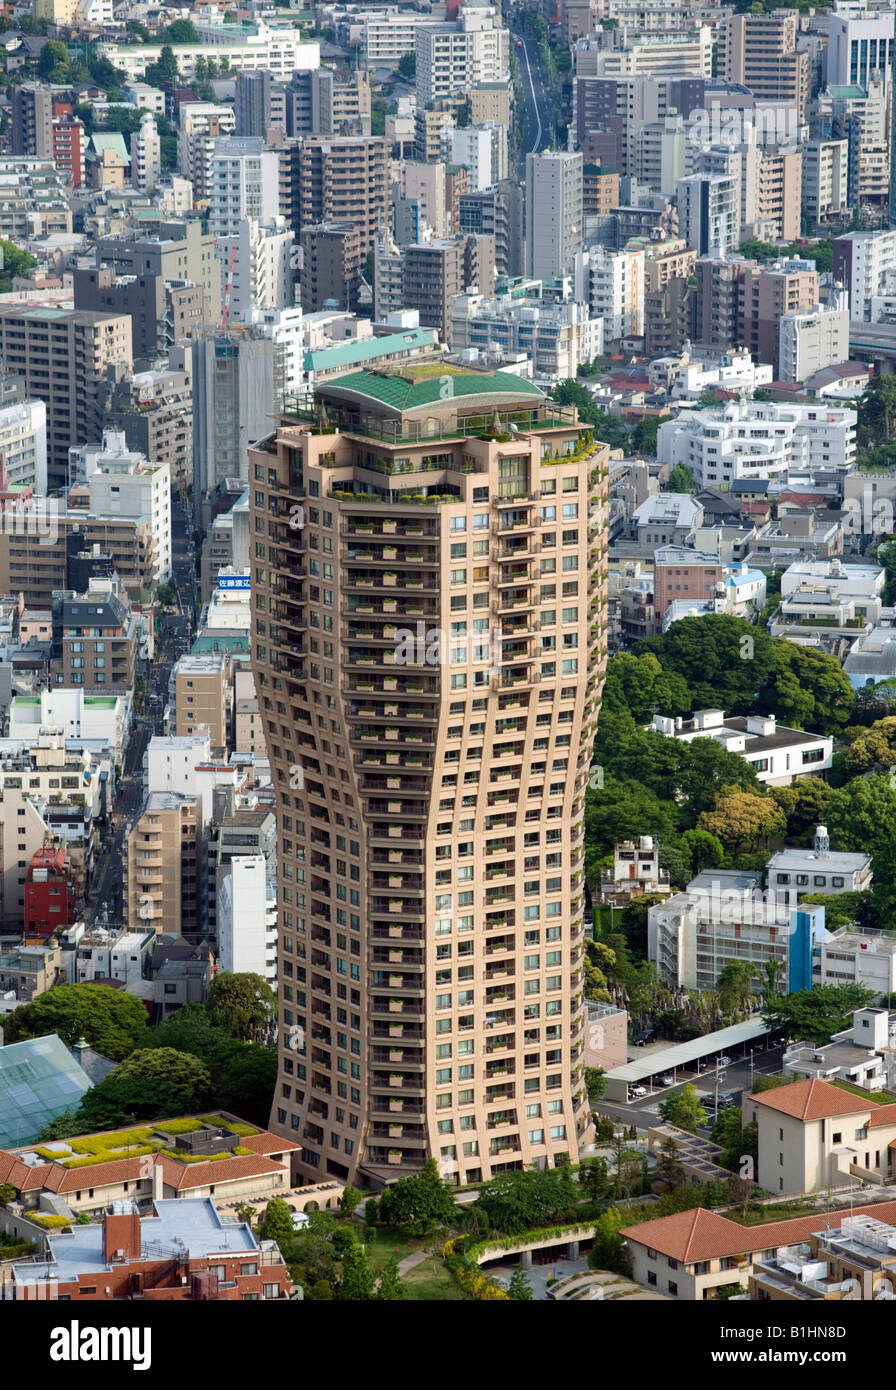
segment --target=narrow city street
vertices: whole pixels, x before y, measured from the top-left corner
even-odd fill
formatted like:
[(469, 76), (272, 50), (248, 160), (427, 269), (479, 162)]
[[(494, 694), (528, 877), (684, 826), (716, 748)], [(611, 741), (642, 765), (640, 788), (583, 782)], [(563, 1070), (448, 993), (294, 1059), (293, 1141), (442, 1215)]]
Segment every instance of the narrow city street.
[(92, 884), (83, 915), (88, 924), (104, 918), (114, 924), (122, 922), (124, 910), (125, 841), (143, 800), (142, 772), (144, 753), (153, 734), (162, 732), (171, 669), (178, 658), (189, 649), (194, 633), (197, 590), (192, 520), (177, 494), (172, 493), (172, 581), (176, 587), (179, 613), (160, 615), (154, 660), (147, 665), (142, 696), (131, 731), (114, 808), (114, 829), (97, 858)]

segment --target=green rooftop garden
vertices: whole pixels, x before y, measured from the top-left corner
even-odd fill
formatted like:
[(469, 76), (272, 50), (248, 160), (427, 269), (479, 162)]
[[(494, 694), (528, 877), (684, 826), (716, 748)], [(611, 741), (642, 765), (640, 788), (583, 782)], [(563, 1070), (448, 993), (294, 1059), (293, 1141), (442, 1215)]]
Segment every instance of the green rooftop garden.
[[(177, 1148), (168, 1149), (162, 1135), (175, 1136), (194, 1132), (206, 1125), (214, 1125), (240, 1137), (248, 1137), (259, 1133), (258, 1129), (247, 1124), (228, 1120), (219, 1115), (213, 1115), (167, 1120), (154, 1124), (59, 1141), (53, 1147), (35, 1145), (33, 1151), (48, 1162), (56, 1162), (69, 1169), (77, 1168), (142, 1156), (165, 1150), (181, 1162), (205, 1162), (231, 1156), (231, 1154), (207, 1155), (188, 1155)], [(238, 1145), (233, 1154), (248, 1155), (254, 1151)]]

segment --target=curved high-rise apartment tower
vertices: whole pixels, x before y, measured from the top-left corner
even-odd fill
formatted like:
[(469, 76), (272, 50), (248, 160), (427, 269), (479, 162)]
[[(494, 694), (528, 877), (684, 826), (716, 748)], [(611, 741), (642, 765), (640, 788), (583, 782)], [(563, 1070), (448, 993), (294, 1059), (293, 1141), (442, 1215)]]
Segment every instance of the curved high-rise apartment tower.
[(607, 449), (527, 380), (467, 372), (428, 376), (353, 372), (318, 389), (311, 413), (297, 410), (250, 452), (253, 542), (254, 672), (278, 801), (280, 894), (279, 1073), (270, 1126), (302, 1144), (302, 1174), (383, 1183), (436, 1157), (445, 1176), (461, 1183), (577, 1153), (593, 1132), (585, 1083), (583, 813), (605, 664)]

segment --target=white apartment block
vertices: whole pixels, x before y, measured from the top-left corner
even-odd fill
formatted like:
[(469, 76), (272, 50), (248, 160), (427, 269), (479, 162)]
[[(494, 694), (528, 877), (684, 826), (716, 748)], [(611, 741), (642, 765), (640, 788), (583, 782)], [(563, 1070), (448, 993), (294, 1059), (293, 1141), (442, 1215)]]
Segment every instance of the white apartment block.
[(402, 197), (417, 204), (420, 214), (437, 238), (448, 235), (448, 225), (446, 199), (446, 169), (444, 161), (430, 164), (419, 161), (408, 160), (401, 163), (401, 189)]
[[(237, 26), (220, 26), (218, 34), (214, 29), (204, 29), (201, 43), (171, 45), (182, 78), (188, 80), (195, 78), (197, 59), (213, 57), (219, 64), (226, 58), (231, 71), (270, 71), (277, 81), (288, 81), (294, 72), (315, 69), (320, 66), (320, 46), (318, 42), (306, 40), (297, 32), (279, 28), (271, 30), (262, 24), (255, 24), (256, 33), (242, 33)], [(147, 67), (158, 62), (163, 44), (126, 44), (102, 42), (97, 45), (98, 54), (106, 57), (130, 79), (143, 77)]]
[(598, 246), (576, 255), (574, 269), (575, 297), (590, 306), (591, 317), (603, 319), (603, 335), (606, 343), (614, 343), (626, 337), (638, 337), (644, 333), (644, 305), (645, 285), (644, 250), (613, 252)]
[(849, 142), (845, 139), (817, 139), (807, 141), (802, 148), (802, 201), (804, 213), (812, 225), (838, 219), (846, 213), (848, 206), (848, 158)]
[(247, 219), (239, 222), (235, 235), (227, 234), (219, 238), (217, 253), (221, 261), (225, 295), (228, 275), (230, 275), (231, 289), (229, 318), (231, 322), (255, 322), (255, 310), (287, 310), (293, 307), (295, 299), (293, 261), (295, 234), (282, 215), (266, 221)]
[(156, 582), (167, 582), (172, 572), (170, 464), (151, 461), (127, 449), (124, 432), (109, 430), (104, 432), (102, 444), (91, 444), (70, 449), (69, 458), (70, 481), (77, 480), (87, 487), (90, 498), (90, 509), (95, 515), (146, 518), (157, 547)]
[(9, 739), (28, 742), (41, 733), (60, 732), (68, 739), (84, 741), (109, 748), (116, 764), (122, 764), (130, 717), (130, 700), (118, 695), (90, 696), (82, 688), (57, 686), (33, 696), (14, 696), (9, 707)]
[(222, 971), (238, 973), (246, 972), (258, 974), (272, 986), (276, 985), (277, 969), (277, 892), (276, 877), (264, 855), (243, 855), (232, 857), (218, 889), (217, 929), (218, 933), (219, 967)]
[(649, 727), (665, 736), (688, 742), (703, 738), (712, 738), (729, 752), (738, 754), (753, 767), (760, 785), (785, 787), (801, 776), (816, 775), (829, 769), (832, 763), (833, 738), (779, 725), (773, 715), (726, 716), (721, 709), (697, 710), (691, 719), (655, 715)]
[(591, 317), (588, 306), (574, 301), (557, 303), (513, 299), (510, 295), (489, 299), (477, 293), (452, 296), (450, 345), (455, 353), (474, 351), (485, 360), (499, 352), (502, 357), (523, 351), (530, 358), (534, 375), (559, 380), (576, 377), (578, 366), (603, 352), (603, 324), (601, 319)]
[(830, 303), (819, 303), (813, 309), (783, 314), (779, 321), (779, 364), (778, 379), (782, 381), (803, 382), (822, 368), (839, 364), (849, 360), (849, 309), (848, 296), (845, 291), (836, 292)]
[(744, 348), (722, 351), (715, 349), (695, 348), (687, 344), (679, 356), (656, 358), (648, 365), (647, 374), (651, 382), (666, 389), (673, 400), (696, 403), (704, 392), (721, 388), (745, 392), (750, 396), (756, 388), (769, 386), (775, 377), (774, 368), (769, 364), (754, 363), (750, 351)]
[(125, 84), (123, 90), (126, 98), (133, 106), (161, 116), (165, 114), (165, 104), (164, 93), (159, 89), (145, 83), (135, 81)]
[(4, 489), (33, 487), (36, 496), (45, 497), (47, 493), (47, 431), (46, 404), (41, 400), (29, 400), (0, 408), (0, 477)]
[(739, 242), (741, 198), (739, 178), (726, 174), (697, 173), (679, 180), (677, 184), (679, 228), (680, 234), (699, 256), (722, 258), (736, 250)]
[(768, 888), (781, 898), (788, 897), (791, 906), (796, 906), (800, 895), (820, 893), (827, 895), (866, 891), (872, 886), (871, 856), (863, 852), (830, 851), (826, 827), (818, 826), (813, 848), (790, 848), (779, 851), (771, 856), (766, 865)]
[(655, 964), (662, 980), (673, 989), (715, 989), (724, 966), (736, 960), (751, 965), (753, 988), (762, 988), (767, 963), (775, 961), (782, 967), (785, 978), (788, 963), (790, 908), (761, 892), (760, 875), (736, 870), (717, 870), (696, 876), (685, 890), (648, 909), (647, 958)]
[(871, 322), (871, 301), (882, 294), (891, 272), (896, 271), (896, 230), (876, 231), (852, 232), (837, 238), (834, 244), (834, 258), (835, 275), (839, 271), (849, 295), (851, 322)]
[(873, 991), (878, 998), (887, 999), (891, 993), (896, 992), (896, 940), (890, 937), (845, 930), (831, 935), (816, 948), (813, 982), (820, 985), (840, 985), (848, 983), (857, 983)]
[(469, 190), (474, 193), (489, 188), (507, 177), (507, 128), (493, 121), (464, 128), (453, 128), (445, 132), (445, 143), (449, 157), (447, 163), (465, 166), (469, 172)]
[(825, 55), (828, 85), (857, 86), (867, 89), (873, 76), (880, 76), (888, 83), (894, 54), (894, 14), (892, 10), (876, 9), (859, 0), (837, 0), (828, 17), (828, 43)]
[(581, 250), (583, 234), (583, 158), (581, 154), (561, 151), (547, 151), (542, 154), (528, 154), (526, 158), (526, 272), (529, 276), (548, 280), (559, 278), (571, 271), (576, 254)]
[(629, 173), (640, 182), (647, 184), (652, 190), (671, 198), (676, 194), (678, 181), (692, 172), (694, 152), (690, 129), (679, 112), (665, 117), (662, 121), (639, 123), (630, 132), (628, 156)]
[(358, 39), (365, 64), (369, 71), (378, 68), (396, 68), (402, 56), (415, 53), (417, 32), (420, 27), (432, 25), (432, 15), (413, 12), (406, 7), (391, 7), (384, 10), (358, 14), (357, 18), (347, 18), (340, 23), (337, 31), (344, 29), (346, 42)]
[(247, 219), (266, 221), (279, 216), (279, 167), (277, 151), (265, 149), (264, 141), (259, 137), (221, 137), (215, 141), (207, 172), (210, 211), (209, 228), (218, 237), (236, 236), (241, 222)]
[(712, 30), (706, 25), (698, 25), (681, 32), (658, 34), (626, 34), (625, 48), (601, 50), (597, 58), (597, 75), (604, 76), (658, 74), (666, 73), (703, 75), (709, 78), (712, 74)]
[(856, 412), (840, 407), (741, 401), (693, 413), (685, 413), (660, 425), (657, 440), (657, 456), (661, 463), (682, 463), (692, 468), (698, 488), (710, 486), (726, 490), (738, 480), (782, 476), (792, 469), (825, 467), (846, 470), (855, 463)]
[(234, 132), (235, 126), (235, 114), (232, 106), (195, 102), (182, 104), (179, 111), (178, 146), (178, 171), (192, 183), (194, 201), (208, 197), (209, 167), (214, 152), (217, 139)]
[(305, 338), (303, 313), (300, 304), (281, 308), (263, 308), (253, 307), (249, 315), (244, 315), (243, 321), (260, 328), (273, 344), (275, 397), (279, 406), (285, 394), (300, 394), (305, 380), (304, 370)]
[(780, 588), (782, 598), (786, 598), (808, 583), (833, 592), (839, 598), (850, 598), (860, 600), (871, 600), (879, 597), (883, 591), (886, 577), (885, 570), (880, 565), (856, 564), (845, 564), (838, 558), (830, 560), (813, 561), (803, 560), (794, 562), (782, 573)]
[(144, 759), (144, 789), (147, 794), (161, 792), (200, 797), (202, 822), (205, 827), (212, 821), (214, 789), (232, 787), (235, 794), (244, 790), (246, 779), (244, 768), (232, 763), (219, 763), (211, 761), (209, 737), (204, 735), (156, 735), (151, 738)]
[(148, 112), (141, 119), (140, 129), (131, 134), (130, 141), (131, 167), (131, 182), (136, 189), (144, 192), (157, 187), (161, 177), (161, 148), (160, 137), (154, 115)]
[(442, 98), (464, 93), (478, 83), (509, 81), (509, 31), (501, 26), (499, 9), (489, 5), (466, 5), (454, 22), (420, 25), (415, 35), (416, 71), (416, 91), (418, 106), (425, 106)]

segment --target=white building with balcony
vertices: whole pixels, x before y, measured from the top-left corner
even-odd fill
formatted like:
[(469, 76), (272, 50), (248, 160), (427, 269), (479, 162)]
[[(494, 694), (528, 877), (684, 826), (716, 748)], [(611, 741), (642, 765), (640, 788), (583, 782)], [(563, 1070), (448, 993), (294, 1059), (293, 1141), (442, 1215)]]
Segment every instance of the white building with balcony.
[(732, 753), (737, 753), (754, 768), (759, 782), (764, 785), (790, 785), (795, 778), (806, 775), (815, 775), (830, 768), (832, 762), (833, 740), (830, 736), (819, 735), (779, 725), (774, 715), (726, 716), (722, 710), (707, 709), (698, 711), (689, 720), (656, 715), (649, 727), (666, 736), (687, 742), (700, 738), (712, 738)]
[(277, 965), (277, 904), (276, 877), (264, 855), (233, 856), (218, 891), (218, 926), (219, 966), (222, 971), (256, 973), (272, 985), (276, 983)]
[(723, 407), (685, 413), (658, 426), (657, 457), (661, 463), (684, 464), (692, 469), (698, 487), (730, 488), (734, 481), (783, 477), (790, 469), (817, 468), (847, 470), (855, 464), (856, 412), (847, 408), (813, 405), (737, 401)]

